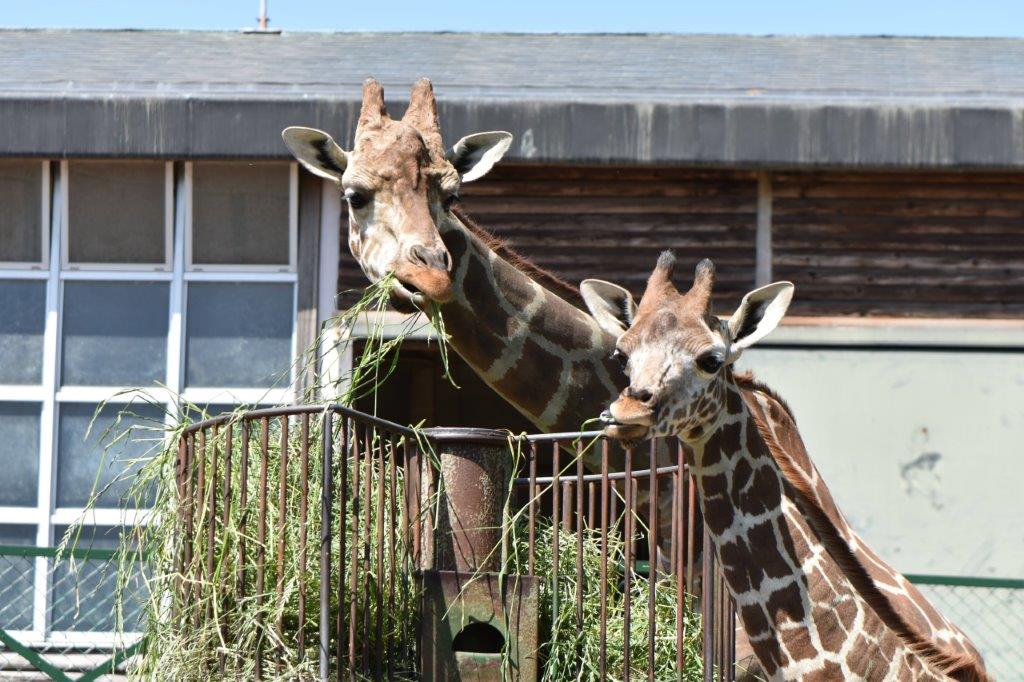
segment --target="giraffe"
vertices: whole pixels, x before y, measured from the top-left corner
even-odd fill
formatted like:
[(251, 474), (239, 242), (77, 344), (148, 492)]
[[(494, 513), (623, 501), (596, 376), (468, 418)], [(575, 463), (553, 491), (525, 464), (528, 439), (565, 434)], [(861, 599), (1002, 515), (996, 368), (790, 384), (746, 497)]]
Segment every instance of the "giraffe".
[(792, 412), (779, 396), (747, 375), (734, 374), (732, 366), (743, 351), (772, 331), (785, 313), (795, 288), (788, 282), (776, 282), (748, 293), (728, 321), (717, 318), (710, 307), (715, 268), (708, 259), (698, 264), (692, 288), (681, 294), (671, 281), (676, 258), (668, 251), (660, 256), (638, 306), (626, 291), (610, 283), (588, 280), (580, 286), (603, 304), (597, 317), (617, 336), (616, 353), (626, 361), (629, 384), (606, 412), (608, 436), (625, 440), (675, 434), (690, 448), (701, 508), (728, 586), (755, 653), (768, 677), (781, 680), (988, 680), (981, 657), (966, 636), (935, 609), (916, 588), (865, 545), (841, 513), (803, 446)]
[(520, 258), (473, 223), (457, 205), (459, 186), (484, 176), (510, 147), (512, 136), (505, 132), (488, 132), (465, 136), (445, 153), (431, 82), (423, 78), (413, 86), (409, 106), (401, 121), (389, 118), (379, 82), (369, 78), (363, 86), (363, 101), (352, 151), (344, 151), (328, 134), (311, 128), (289, 127), (282, 134), (287, 147), (307, 170), (340, 185), (349, 208), (349, 248), (372, 283), (392, 271), (397, 279), (390, 294), (392, 306), (405, 313), (439, 306), (453, 348), (487, 384), (543, 431), (575, 431), (598, 412), (625, 382), (621, 369), (610, 356), (614, 341), (587, 313), (566, 300), (580, 296), (572, 287)]

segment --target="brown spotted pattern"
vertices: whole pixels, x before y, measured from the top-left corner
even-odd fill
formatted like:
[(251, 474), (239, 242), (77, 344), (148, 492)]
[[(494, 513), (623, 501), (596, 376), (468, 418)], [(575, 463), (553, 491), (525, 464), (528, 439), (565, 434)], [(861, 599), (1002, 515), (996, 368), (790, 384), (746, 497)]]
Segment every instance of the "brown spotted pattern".
[[(616, 346), (629, 356), (629, 385), (610, 408), (619, 424), (646, 426), (651, 434), (677, 434), (692, 450), (700, 506), (742, 625), (765, 674), (773, 680), (988, 680), (978, 652), (963, 633), (939, 613), (907, 580), (868, 549), (841, 513), (807, 453), (788, 407), (774, 393), (747, 377), (735, 377), (729, 365), (738, 355), (731, 346), (758, 332), (766, 309), (755, 303), (723, 325), (709, 315), (711, 281), (701, 275), (714, 269), (699, 265), (693, 288), (681, 295), (670, 282), (674, 260), (665, 253), (655, 269), (631, 326), (619, 339)], [(706, 362), (709, 353), (721, 353), (728, 361), (717, 367)]]

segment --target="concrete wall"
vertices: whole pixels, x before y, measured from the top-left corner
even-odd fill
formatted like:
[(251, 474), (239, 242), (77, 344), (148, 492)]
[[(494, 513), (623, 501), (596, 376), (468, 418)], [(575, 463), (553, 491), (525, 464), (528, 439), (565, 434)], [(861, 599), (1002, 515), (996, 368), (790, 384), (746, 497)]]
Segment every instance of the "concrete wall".
[[(1024, 348), (1005, 345), (1018, 332), (974, 330), (970, 333), (908, 333), (890, 329), (859, 331), (862, 340), (836, 346), (837, 341), (857, 336), (832, 329), (823, 334), (814, 330), (780, 329), (782, 338), (746, 353), (739, 364), (780, 392), (793, 408), (808, 450), (845, 514), (869, 544), (901, 572), (1006, 577), (1024, 576)], [(946, 344), (953, 339), (973, 339), (960, 347), (922, 343), (927, 338)]]

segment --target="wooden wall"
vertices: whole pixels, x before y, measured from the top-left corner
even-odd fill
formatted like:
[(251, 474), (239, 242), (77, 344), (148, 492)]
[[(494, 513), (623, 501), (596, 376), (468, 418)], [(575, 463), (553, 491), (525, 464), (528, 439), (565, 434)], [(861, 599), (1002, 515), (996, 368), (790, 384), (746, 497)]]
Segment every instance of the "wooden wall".
[(792, 280), (798, 285), (792, 312), (807, 315), (861, 315), (951, 317), (1024, 317), (1024, 174), (853, 173), (773, 173), (773, 277)]
[[(1024, 317), (1024, 174), (772, 172), (772, 278), (789, 279), (798, 284), (793, 314), (823, 316)], [(674, 248), (680, 260), (679, 286), (686, 286), (690, 268), (702, 257), (712, 257), (718, 268), (718, 310), (729, 311), (754, 284), (757, 181), (754, 172), (645, 167), (563, 167), (502, 164), (487, 177), (462, 189), (465, 208), (477, 221), (537, 263), (575, 284), (590, 276), (619, 283), (639, 294), (660, 250)], [(340, 289), (364, 287), (364, 277), (343, 246)]]

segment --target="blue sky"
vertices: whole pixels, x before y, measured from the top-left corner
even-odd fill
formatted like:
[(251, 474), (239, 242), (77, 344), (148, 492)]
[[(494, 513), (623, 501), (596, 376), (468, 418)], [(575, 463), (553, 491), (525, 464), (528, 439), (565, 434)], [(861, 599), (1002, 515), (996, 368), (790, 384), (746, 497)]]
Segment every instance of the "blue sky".
[[(776, 34), (870, 34), (988, 36), (1024, 36), (1024, 0), (856, 0), (756, 0), (654, 1), (650, 0), (590, 1), (524, 0), (502, 3), (485, 0), (383, 0), (376, 2), (341, 0), (269, 0), (270, 25), (291, 30), (400, 30), (686, 32)], [(0, 14), (0, 27), (30, 27), (237, 29), (253, 25), (259, 0), (78, 0), (6, 1)]]

